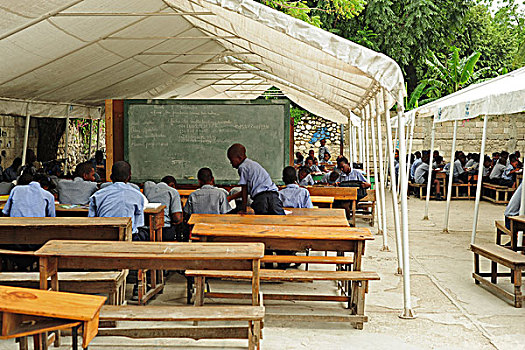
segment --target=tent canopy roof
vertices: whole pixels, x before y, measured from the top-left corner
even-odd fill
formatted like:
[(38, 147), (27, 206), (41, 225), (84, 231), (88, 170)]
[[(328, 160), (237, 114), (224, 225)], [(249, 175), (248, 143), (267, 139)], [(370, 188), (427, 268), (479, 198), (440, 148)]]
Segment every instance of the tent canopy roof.
[(470, 119), (485, 115), (498, 115), (519, 113), (525, 111), (525, 67), (509, 73), (478, 84), (471, 85), (466, 88), (410, 111), (406, 113), (410, 119), (416, 116), (421, 117), (434, 117), (434, 123), (439, 123), (449, 121)]
[[(278, 87), (288, 98), (309, 111), (336, 122), (347, 123), (351, 111), (357, 114), (383, 87), (388, 93), (390, 106), (405, 93), (402, 73), (398, 65), (390, 58), (250, 0), (126, 0), (101, 2), (97, 0), (38, 0), (31, 1), (5, 0), (0, 10), (0, 62), (0, 97), (36, 101), (49, 101), (102, 107), (103, 100), (125, 98), (254, 99), (272, 86)], [(64, 112), (47, 110), (47, 116), (63, 116)], [(10, 112), (5, 105), (0, 112)]]

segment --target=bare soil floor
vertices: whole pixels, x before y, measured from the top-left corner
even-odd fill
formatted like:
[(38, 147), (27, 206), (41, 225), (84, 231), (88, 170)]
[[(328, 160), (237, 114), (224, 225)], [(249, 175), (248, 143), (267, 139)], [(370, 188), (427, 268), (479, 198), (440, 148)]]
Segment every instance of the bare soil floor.
[[(331, 303), (266, 301), (267, 313), (274, 315), (266, 318), (263, 332), (262, 349), (499, 349), (525, 349), (525, 309), (517, 309), (474, 283), (471, 274), (473, 270), (473, 255), (468, 249), (471, 236), (474, 201), (452, 201), (449, 234), (442, 233), (446, 202), (430, 201), (430, 220), (423, 221), (424, 211), (424, 201), (411, 197), (409, 201), (411, 301), (417, 318), (409, 320), (399, 318), (403, 308), (403, 278), (395, 274), (397, 270), (396, 242), (393, 227), (392, 212), (388, 212), (388, 245), (391, 251), (382, 251), (383, 243), (382, 236), (376, 236), (376, 240), (367, 245), (363, 270), (378, 271), (382, 280), (371, 282), (366, 302), (366, 312), (370, 318), (362, 330), (356, 330), (349, 324), (325, 322), (298, 322), (280, 317), (287, 314), (331, 312), (338, 314), (345, 312), (341, 303)], [(98, 337), (90, 345), (89, 349), (245, 349), (248, 343), (243, 340), (137, 339), (114, 337)], [(476, 242), (495, 242), (494, 220), (503, 218), (504, 206), (482, 202)], [(332, 282), (316, 282), (312, 283), (263, 283), (263, 292), (281, 291), (307, 293), (315, 291), (334, 295), (338, 292)], [(150, 303), (155, 305), (181, 304), (185, 302), (185, 280), (180, 275), (170, 274), (164, 293)], [(229, 281), (211, 281), (211, 290), (249, 290), (249, 284)], [(16, 349), (15, 341), (0, 341), (0, 349)], [(161, 323), (138, 323), (130, 325), (141, 327), (166, 327)], [(62, 349), (67, 349), (71, 339), (64, 336)], [(368, 224), (360, 222), (361, 227)], [(388, 200), (389, 209), (392, 203)], [(206, 300), (211, 303), (218, 301)]]

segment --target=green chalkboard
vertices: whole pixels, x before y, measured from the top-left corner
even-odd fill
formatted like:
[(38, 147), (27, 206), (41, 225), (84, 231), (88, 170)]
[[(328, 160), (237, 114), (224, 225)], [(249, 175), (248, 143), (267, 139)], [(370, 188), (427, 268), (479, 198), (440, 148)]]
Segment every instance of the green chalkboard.
[(285, 100), (125, 100), (124, 105), (124, 157), (132, 165), (132, 181), (159, 180), (166, 175), (172, 175), (181, 183), (196, 183), (197, 170), (203, 167), (211, 168), (218, 183), (235, 183), (238, 179), (237, 170), (232, 168), (226, 156), (227, 148), (234, 143), (242, 143), (247, 149), (247, 156), (261, 164), (270, 174), (274, 181), (280, 180), (283, 167), (289, 165), (290, 124), (289, 111), (289, 101)]

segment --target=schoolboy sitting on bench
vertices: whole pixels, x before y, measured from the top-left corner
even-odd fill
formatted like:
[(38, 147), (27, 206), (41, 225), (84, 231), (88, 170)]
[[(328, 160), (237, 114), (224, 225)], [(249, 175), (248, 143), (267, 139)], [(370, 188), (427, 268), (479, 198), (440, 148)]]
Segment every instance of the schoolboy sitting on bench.
[(198, 172), (197, 176), (199, 184), (199, 189), (191, 193), (184, 208), (184, 213), (187, 220), (193, 214), (225, 214), (231, 211), (232, 209), (229, 204), (227, 197), (227, 193), (224, 189), (215, 187), (214, 178), (211, 169), (207, 168), (201, 168)]
[(297, 177), (296, 170), (292, 166), (288, 166), (283, 169), (283, 175), (282, 179), (286, 186), (285, 188), (279, 191), (279, 197), (282, 202), (284, 207), (295, 208), (313, 208), (313, 205), (311, 201), (309, 192), (307, 189), (299, 187), (297, 183)]

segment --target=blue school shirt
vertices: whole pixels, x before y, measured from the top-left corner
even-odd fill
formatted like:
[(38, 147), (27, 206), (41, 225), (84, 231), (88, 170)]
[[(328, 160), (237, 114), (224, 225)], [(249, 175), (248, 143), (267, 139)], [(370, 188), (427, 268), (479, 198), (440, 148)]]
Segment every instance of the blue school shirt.
[(250, 159), (246, 158), (238, 167), (238, 173), (240, 177), (239, 185), (247, 185), (248, 189), (248, 192), (253, 199), (257, 194), (268, 191), (272, 191), (277, 192), (278, 190), (277, 186), (273, 182), (270, 177), (268, 173), (261, 165), (254, 161)]
[(412, 165), (410, 171), (410, 177), (414, 178), (415, 176), (415, 172), (418, 166), (422, 163), (422, 159), (421, 158), (417, 158)]
[(299, 181), (299, 185), (302, 186), (312, 186), (316, 183), (315, 182), (310, 174), (309, 173), (306, 177)]
[(299, 187), (299, 185), (295, 184), (289, 184), (283, 189), (279, 191), (279, 197), (283, 203), (283, 207), (298, 208), (314, 208), (310, 198), (310, 195), (307, 189)]
[(2, 211), (6, 215), (12, 217), (56, 217), (54, 199), (52, 194), (41, 187), (39, 183), (34, 181), (27, 185), (19, 185), (14, 187)]
[(341, 173), (337, 181), (337, 182), (352, 181), (358, 181), (367, 182), (366, 178), (363, 175), (360, 171), (356, 169), (352, 169), (349, 173), (341, 172)]
[(518, 216), (519, 214), (521, 203), (522, 188), (522, 184), (520, 184), (512, 196), (508, 204), (504, 213), (504, 216), (507, 217), (514, 216)]
[(138, 233), (138, 227), (144, 226), (144, 198), (141, 193), (129, 184), (121, 182), (117, 182), (107, 186), (95, 193), (90, 197), (89, 208), (89, 217), (130, 217), (132, 220), (132, 233)]
[(157, 184), (151, 181), (146, 181), (144, 184), (144, 195), (150, 203), (160, 203), (165, 206), (164, 213), (164, 227), (171, 227), (171, 215), (178, 212), (182, 212), (182, 209), (180, 196), (177, 190), (169, 186), (165, 183), (161, 182)]
[(86, 181), (80, 177), (76, 177), (72, 180), (60, 180), (57, 187), (58, 193), (59, 202), (62, 204), (79, 205), (85, 205), (89, 203), (89, 199), (91, 195), (97, 191), (97, 182)]
[(232, 210), (227, 199), (227, 194), (226, 190), (209, 185), (203, 185), (201, 188), (191, 193), (184, 208), (184, 212), (187, 214), (225, 214)]
[(513, 164), (510, 164), (506, 166), (502, 174), (501, 178), (505, 180), (514, 180), (512, 174), (508, 174), (515, 169), (514, 168), (512, 165)]

